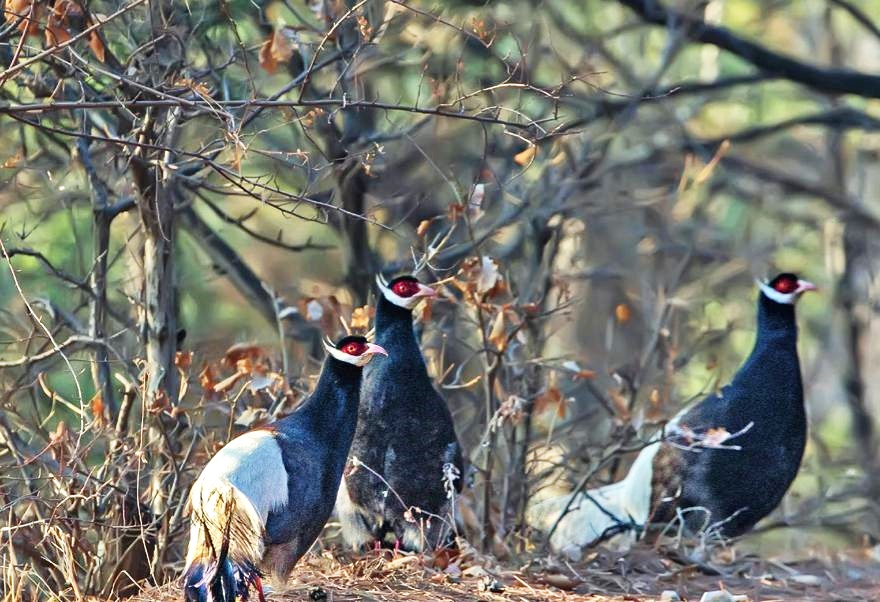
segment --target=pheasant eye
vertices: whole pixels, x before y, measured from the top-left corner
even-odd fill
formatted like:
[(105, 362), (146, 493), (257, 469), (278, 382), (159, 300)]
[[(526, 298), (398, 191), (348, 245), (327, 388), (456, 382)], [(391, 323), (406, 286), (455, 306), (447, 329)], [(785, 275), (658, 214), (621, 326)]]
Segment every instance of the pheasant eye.
[(366, 346), (361, 343), (357, 342), (352, 342), (345, 345), (342, 349), (343, 352), (349, 355), (358, 356), (362, 354), (366, 347)]
[(783, 274), (774, 279), (774, 280), (770, 285), (777, 291), (784, 294), (789, 294), (795, 292), (798, 286), (798, 280), (796, 276), (792, 274)]
[(417, 281), (411, 280), (402, 280), (392, 284), (392, 291), (398, 296), (406, 298), (414, 296), (419, 290), (419, 285)]

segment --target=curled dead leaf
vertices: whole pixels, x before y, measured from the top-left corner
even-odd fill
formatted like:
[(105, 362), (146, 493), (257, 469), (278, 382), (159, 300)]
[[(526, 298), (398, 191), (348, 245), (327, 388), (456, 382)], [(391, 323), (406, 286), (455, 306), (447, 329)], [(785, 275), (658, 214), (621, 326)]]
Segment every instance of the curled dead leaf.
[(277, 70), (279, 64), (286, 62), (292, 57), (294, 50), (294, 46), (290, 39), (285, 34), (283, 29), (278, 29), (260, 46), (259, 57), (259, 64), (267, 73), (272, 74)]
[(565, 590), (570, 590), (574, 589), (582, 583), (582, 581), (574, 577), (559, 573), (549, 573), (541, 576), (540, 580), (549, 585)]
[(187, 371), (191, 367), (193, 354), (192, 351), (177, 351), (175, 355), (174, 363), (180, 370)]
[(573, 380), (579, 380), (592, 379), (596, 377), (596, 372), (592, 370), (586, 369), (582, 369), (573, 375)]
[(240, 343), (231, 346), (226, 351), (222, 362), (226, 367), (233, 368), (237, 367), (240, 362), (245, 359), (253, 361), (263, 358), (265, 354), (260, 347), (252, 343)]
[(354, 308), (351, 315), (350, 326), (352, 330), (359, 330), (364, 331), (368, 330), (371, 316), (371, 306), (365, 304), (365, 306)]
[(520, 166), (526, 166), (530, 164), (534, 161), (537, 151), (537, 146), (531, 143), (528, 147), (515, 155), (513, 159), (516, 164)]
[(558, 418), (564, 418), (567, 413), (567, 407), (562, 392), (558, 387), (551, 385), (540, 395), (535, 399), (534, 406), (534, 411), (536, 415), (552, 409), (556, 411)]
[(507, 341), (505, 326), (505, 313), (503, 310), (498, 312), (497, 316), (494, 318), (487, 338), (490, 343), (495, 346), (498, 351), (504, 351), (506, 347)]
[(14, 155), (5, 159), (1, 166), (4, 168), (12, 168), (16, 167), (22, 159), (22, 154), (19, 152)]
[(217, 381), (218, 376), (215, 369), (210, 364), (205, 364), (198, 376), (200, 384), (204, 391), (208, 392), (212, 392)]
[(732, 436), (727, 429), (723, 427), (718, 427), (716, 428), (710, 428), (703, 437), (701, 444), (705, 447), (711, 448), (720, 446)]
[(106, 409), (103, 398), (100, 392), (96, 392), (89, 403), (91, 412), (96, 426), (100, 428), (107, 424)]
[(615, 317), (617, 321), (621, 323), (625, 323), (631, 319), (632, 315), (632, 311), (630, 307), (626, 304), (621, 303), (615, 306)]

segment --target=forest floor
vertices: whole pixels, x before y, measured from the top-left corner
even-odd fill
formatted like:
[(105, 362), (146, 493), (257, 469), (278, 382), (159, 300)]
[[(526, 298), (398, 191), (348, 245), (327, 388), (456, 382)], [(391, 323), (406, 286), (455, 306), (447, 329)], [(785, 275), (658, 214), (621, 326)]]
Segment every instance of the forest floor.
[[(329, 553), (307, 556), (296, 566), (286, 591), (269, 593), (267, 602), (352, 602), (361, 600), (375, 602), (457, 602), (467, 600), (538, 602), (656, 602), (664, 590), (673, 590), (685, 601), (698, 602), (705, 592), (724, 589), (735, 595), (745, 595), (750, 602), (779, 602), (802, 601), (829, 602), (875, 602), (880, 600), (880, 560), (870, 553), (856, 552), (787, 563), (753, 556), (718, 558), (707, 564), (697, 564), (647, 548), (638, 548), (623, 556), (604, 551), (593, 553), (583, 562), (573, 564), (534, 560), (516, 568), (497, 563), (483, 556), (434, 557), (372, 554), (355, 558), (339, 558)], [(170, 584), (161, 588), (145, 591), (130, 600), (134, 602), (168, 602), (181, 600), (179, 585)]]

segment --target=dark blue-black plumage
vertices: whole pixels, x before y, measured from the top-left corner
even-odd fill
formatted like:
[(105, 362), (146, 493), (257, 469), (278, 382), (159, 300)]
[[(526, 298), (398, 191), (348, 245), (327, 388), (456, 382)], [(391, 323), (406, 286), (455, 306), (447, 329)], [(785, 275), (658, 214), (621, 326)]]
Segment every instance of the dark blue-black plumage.
[[(741, 433), (723, 444), (740, 449), (718, 449), (704, 447), (688, 450), (666, 444), (654, 459), (655, 504), (659, 505), (654, 522), (671, 519), (675, 508), (705, 508), (708, 512), (692, 511), (689, 523), (694, 526), (716, 525), (721, 533), (732, 536), (744, 533), (776, 507), (797, 475), (807, 439), (807, 423), (797, 345), (797, 329), (794, 304), (799, 294), (814, 287), (790, 274), (782, 274), (761, 289), (758, 301), (756, 340), (752, 352), (730, 383), (683, 414), (677, 421), (678, 431), (688, 429), (698, 434), (722, 427), (730, 434)], [(687, 445), (687, 440), (674, 436), (676, 443)], [(673, 498), (664, 503), (662, 498)]]
[(230, 602), (237, 596), (247, 599), (249, 587), (254, 586), (262, 600), (261, 574), (269, 573), (276, 579), (283, 579), (316, 539), (330, 516), (356, 426), (363, 366), (373, 353), (385, 353), (380, 347), (370, 344), (362, 337), (345, 337), (335, 347), (327, 346), (329, 354), (314, 392), (295, 412), (271, 425), (249, 431), (232, 440), (211, 459), (194, 485), (190, 495), (192, 528), (184, 580), (185, 599), (194, 602)]
[(350, 455), (364, 465), (353, 463), (344, 477), (337, 505), (345, 539), (353, 548), (377, 543), (393, 543), (409, 550), (429, 549), (445, 544), (450, 533), (450, 485), (456, 492), (461, 490), (461, 478), (448, 480), (454, 474), (461, 475), (463, 461), (451, 414), (444, 400), (435, 389), (427, 371), (413, 327), (412, 302), (419, 296), (433, 295), (433, 290), (420, 284), (413, 278), (405, 277), (380, 286), (375, 319), (376, 342), (388, 349), (391, 359), (365, 368), (358, 425)]
[(527, 519), (530, 525), (551, 533), (550, 542), (554, 549), (577, 558), (585, 547), (622, 532), (636, 538), (651, 525), (662, 527), (681, 516), (692, 530), (708, 530), (731, 537), (745, 532), (777, 506), (797, 474), (806, 443), (807, 427), (798, 354), (794, 304), (802, 293), (816, 287), (792, 274), (781, 274), (768, 284), (761, 284), (755, 343), (751, 353), (730, 384), (681, 413), (667, 427), (664, 438), (661, 433), (641, 451), (623, 480), (572, 496), (568, 494), (539, 502), (528, 508)]

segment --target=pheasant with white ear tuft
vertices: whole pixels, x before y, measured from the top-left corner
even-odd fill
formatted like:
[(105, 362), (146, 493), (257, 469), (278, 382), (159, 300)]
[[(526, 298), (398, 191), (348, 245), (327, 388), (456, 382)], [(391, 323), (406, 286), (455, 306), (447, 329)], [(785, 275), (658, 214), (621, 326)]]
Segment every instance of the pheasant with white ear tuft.
[(462, 456), (449, 409), (431, 382), (413, 328), (412, 310), (420, 300), (437, 295), (435, 291), (411, 276), (403, 276), (388, 282), (378, 277), (379, 295), (376, 312), (376, 341), (388, 349), (393, 359), (378, 365), (371, 365), (365, 371), (358, 425), (351, 456), (358, 460), (345, 475), (337, 499), (337, 510), (346, 542), (355, 549), (368, 545), (393, 543), (408, 550), (430, 549), (445, 543), (451, 530), (448, 522), (453, 494), (461, 489)]
[(278, 580), (284, 579), (294, 565), (318, 537), (331, 512), (355, 429), (363, 368), (375, 354), (388, 355), (381, 346), (369, 343), (364, 337), (347, 336), (334, 345), (324, 342), (328, 353), (317, 385), (311, 396), (292, 414), (266, 427), (249, 431), (230, 441), (209, 461), (190, 491), (191, 532), (184, 574), (184, 595), (187, 602), (231, 602), (239, 596), (247, 600), (249, 588), (254, 587), (263, 602), (261, 576), (265, 570)]
[[(804, 292), (817, 290), (813, 284), (786, 272), (767, 283), (760, 282), (756, 342), (750, 355), (730, 384), (680, 413), (667, 425), (665, 437), (657, 436), (655, 441), (641, 451), (623, 481), (576, 495), (569, 506), (570, 494), (538, 503), (529, 508), (528, 523), (551, 534), (551, 546), (576, 558), (584, 547), (624, 531), (637, 538), (649, 524), (663, 525), (682, 514), (691, 530), (712, 529), (727, 537), (745, 533), (777, 506), (798, 472), (806, 441), (807, 425), (797, 347), (795, 304)], [(560, 518), (567, 505), (569, 511)]]

